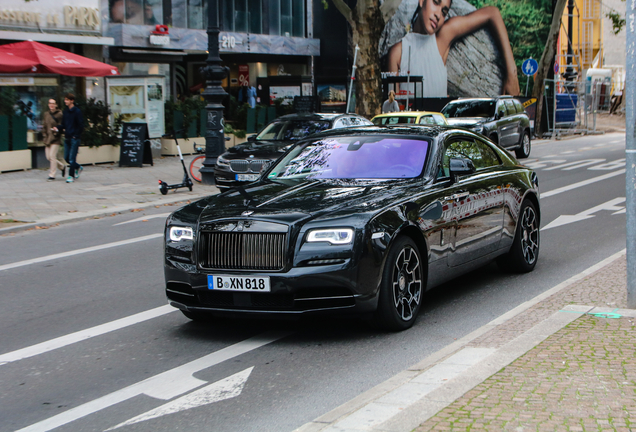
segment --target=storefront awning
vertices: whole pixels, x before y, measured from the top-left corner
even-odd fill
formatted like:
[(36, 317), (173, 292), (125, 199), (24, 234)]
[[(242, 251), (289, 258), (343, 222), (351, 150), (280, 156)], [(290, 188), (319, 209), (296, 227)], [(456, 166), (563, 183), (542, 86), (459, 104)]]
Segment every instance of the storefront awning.
[[(51, 73), (69, 76), (91, 77), (117, 75), (119, 74), (117, 67), (94, 60), (56, 48), (33, 41), (24, 41), (0, 46), (0, 73)], [(10, 59), (19, 60), (24, 66), (21, 70), (16, 70), (15, 62)]]

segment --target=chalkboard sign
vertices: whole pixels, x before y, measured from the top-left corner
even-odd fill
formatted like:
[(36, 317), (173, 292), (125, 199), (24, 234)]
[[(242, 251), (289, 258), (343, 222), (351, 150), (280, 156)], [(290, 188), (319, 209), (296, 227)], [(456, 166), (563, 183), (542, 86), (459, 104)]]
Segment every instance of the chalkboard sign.
[(293, 102), (294, 110), (298, 113), (312, 113), (316, 112), (316, 98), (313, 96), (295, 96)]
[(122, 135), (120, 149), (120, 154), (119, 167), (126, 166), (141, 167), (145, 164), (153, 165), (151, 148), (148, 139), (148, 131), (146, 123), (123, 123), (122, 128)]

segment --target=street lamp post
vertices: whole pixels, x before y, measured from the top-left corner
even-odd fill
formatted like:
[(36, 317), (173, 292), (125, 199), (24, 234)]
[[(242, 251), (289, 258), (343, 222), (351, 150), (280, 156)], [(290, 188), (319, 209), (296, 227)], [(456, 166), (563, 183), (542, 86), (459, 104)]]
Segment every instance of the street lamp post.
[(222, 103), (227, 94), (222, 87), (222, 81), (227, 74), (227, 68), (221, 66), (221, 60), (219, 56), (219, 43), (218, 0), (208, 0), (208, 25), (207, 29), (208, 41), (208, 56), (206, 60), (206, 66), (203, 71), (206, 78), (206, 86), (203, 95), (206, 102), (206, 139), (205, 159), (200, 170), (203, 184), (214, 185), (214, 167), (218, 158), (225, 150), (225, 145), (223, 113), (224, 108)]

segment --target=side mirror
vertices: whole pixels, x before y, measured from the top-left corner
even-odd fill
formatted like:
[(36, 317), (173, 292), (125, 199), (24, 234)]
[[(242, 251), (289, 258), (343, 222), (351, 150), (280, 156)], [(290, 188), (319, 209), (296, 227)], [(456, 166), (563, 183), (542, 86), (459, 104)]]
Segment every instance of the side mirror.
[(251, 135), (247, 137), (247, 141), (250, 142), (255, 142), (256, 140), (256, 135), (254, 134), (255, 135)]
[(465, 158), (451, 158), (449, 167), (450, 175), (452, 182), (455, 183), (458, 177), (471, 174), (477, 172), (472, 160)]

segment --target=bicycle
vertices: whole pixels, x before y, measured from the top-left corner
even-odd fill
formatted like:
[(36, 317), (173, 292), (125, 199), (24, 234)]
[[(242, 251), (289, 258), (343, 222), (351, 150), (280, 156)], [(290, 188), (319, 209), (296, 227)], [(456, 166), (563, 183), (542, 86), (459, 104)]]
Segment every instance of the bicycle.
[(195, 153), (198, 154), (191, 162), (189, 168), (190, 177), (201, 184), (202, 178), (201, 174), (199, 170), (203, 167), (203, 163), (205, 159), (205, 147), (198, 147), (196, 143), (194, 143), (193, 146)]

